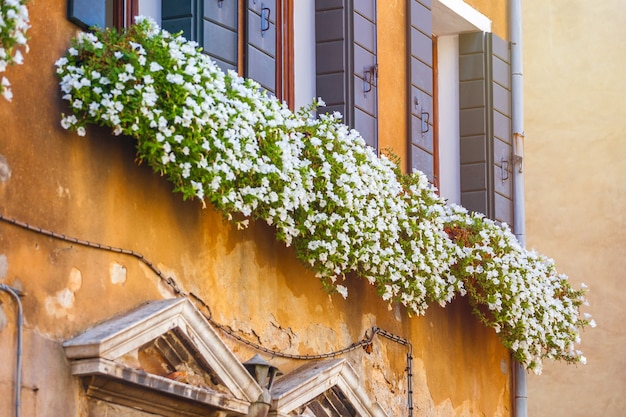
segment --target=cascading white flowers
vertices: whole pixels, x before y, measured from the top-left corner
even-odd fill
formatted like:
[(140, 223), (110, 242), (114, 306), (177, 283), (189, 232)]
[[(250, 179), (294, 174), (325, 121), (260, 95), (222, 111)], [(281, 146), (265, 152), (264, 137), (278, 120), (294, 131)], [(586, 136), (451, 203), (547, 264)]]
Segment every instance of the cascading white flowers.
[[(5, 72), (8, 66), (14, 64), (22, 65), (23, 61), (22, 49), (28, 53), (28, 48), (26, 34), (29, 27), (29, 19), (28, 10), (25, 4), (27, 0), (3, 0), (0, 3), (0, 73)], [(0, 80), (0, 93), (7, 101), (11, 101), (13, 94), (11, 89), (9, 80), (3, 75)]]
[(565, 276), (557, 274), (552, 261), (521, 247), (508, 228), (457, 206), (447, 206), (422, 174), (402, 175), (391, 160), (378, 156), (366, 146), (359, 133), (342, 124), (339, 115), (310, 116), (321, 100), (296, 114), (254, 82), (231, 72), (225, 74), (192, 42), (160, 30), (152, 20), (139, 18), (137, 24), (120, 34), (111, 30), (78, 36), (65, 56), (56, 62), (60, 84), (71, 113), (62, 117), (61, 125), (84, 136), (89, 123), (112, 127), (113, 133), (136, 137), (138, 158), (169, 179), (183, 196), (210, 203), (239, 227), (246, 227), (250, 220), (262, 220), (275, 228), (277, 239), (294, 246), (297, 257), (317, 274), (327, 288), (347, 297), (347, 289), (342, 283), (347, 274), (363, 277), (376, 287), (383, 300), (402, 303), (410, 313), (423, 314), (431, 302), (444, 306), (458, 295), (467, 295), (478, 317), (497, 332), (505, 346), (512, 350), (516, 359), (540, 373), (542, 358), (548, 357), (573, 362), (585, 362), (581, 352), (575, 349), (580, 329), (593, 322), (589, 317), (579, 318), (579, 307), (585, 302), (584, 289), (574, 291)]

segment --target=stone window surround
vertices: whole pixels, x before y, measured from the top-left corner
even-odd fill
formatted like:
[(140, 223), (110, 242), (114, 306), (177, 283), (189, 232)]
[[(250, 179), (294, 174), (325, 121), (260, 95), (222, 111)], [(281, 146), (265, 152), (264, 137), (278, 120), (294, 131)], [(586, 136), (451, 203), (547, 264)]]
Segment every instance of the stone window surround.
[[(130, 312), (102, 323), (63, 343), (66, 356), (70, 361), (72, 374), (81, 378), (88, 397), (167, 416), (246, 416), (250, 407), (262, 394), (263, 390), (252, 377), (239, 360), (222, 341), (217, 332), (187, 298), (175, 298), (149, 302)], [(331, 389), (338, 389), (361, 417), (386, 417), (384, 410), (369, 398), (364, 388), (360, 385), (358, 375), (344, 358), (310, 362), (277, 380), (273, 387), (269, 416), (278, 417), (292, 416), (301, 408), (321, 394)], [(136, 369), (123, 362), (124, 357), (171, 331), (184, 340), (193, 355), (206, 365), (217, 377), (224, 388), (222, 392), (178, 381)]]

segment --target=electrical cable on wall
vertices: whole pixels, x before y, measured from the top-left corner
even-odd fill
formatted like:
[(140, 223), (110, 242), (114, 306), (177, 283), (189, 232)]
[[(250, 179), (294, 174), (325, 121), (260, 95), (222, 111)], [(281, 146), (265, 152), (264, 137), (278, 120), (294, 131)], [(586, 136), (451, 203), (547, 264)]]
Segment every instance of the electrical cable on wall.
[(80, 239), (38, 227), (29, 224), (12, 218), (8, 218), (0, 214), (0, 220), (18, 227), (53, 238), (79, 245), (134, 257), (144, 264), (158, 276), (164, 283), (170, 287), (176, 296), (190, 298), (206, 319), (215, 327), (236, 340), (254, 349), (268, 354), (275, 357), (298, 360), (313, 360), (333, 358), (355, 350), (362, 347), (369, 355), (371, 351), (374, 337), (378, 335), (408, 348), (407, 359), (407, 366), (408, 416), (412, 417), (413, 413), (412, 388), (412, 345), (408, 340), (373, 325), (370, 335), (366, 334), (364, 338), (344, 348), (334, 351), (320, 354), (306, 355), (291, 354), (273, 350), (252, 342), (246, 339), (231, 329), (215, 321), (210, 308), (203, 299), (192, 292), (188, 293), (182, 290), (176, 281), (171, 277), (166, 276), (162, 271), (140, 253), (130, 250)]

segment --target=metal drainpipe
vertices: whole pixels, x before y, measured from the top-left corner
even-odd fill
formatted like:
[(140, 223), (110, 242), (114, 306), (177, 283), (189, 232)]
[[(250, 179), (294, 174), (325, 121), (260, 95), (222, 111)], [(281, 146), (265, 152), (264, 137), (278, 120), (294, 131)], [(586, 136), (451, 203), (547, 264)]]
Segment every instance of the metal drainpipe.
[[(526, 243), (525, 232), (524, 179), (523, 165), (524, 149), (524, 114), (523, 77), (522, 24), (522, 0), (510, 0), (510, 9), (509, 18), (511, 50), (512, 84), (512, 117), (514, 165), (513, 172), (514, 216), (514, 232), (519, 243), (525, 248)], [(527, 402), (526, 371), (524, 366), (515, 361), (514, 370), (515, 407), (514, 412), (515, 417), (527, 417)]]
[(0, 291), (4, 291), (10, 295), (15, 299), (17, 306), (17, 327), (16, 366), (15, 389), (15, 417), (20, 417), (21, 387), (22, 359), (22, 343), (23, 311), (21, 302), (18, 291), (4, 284), (0, 284)]

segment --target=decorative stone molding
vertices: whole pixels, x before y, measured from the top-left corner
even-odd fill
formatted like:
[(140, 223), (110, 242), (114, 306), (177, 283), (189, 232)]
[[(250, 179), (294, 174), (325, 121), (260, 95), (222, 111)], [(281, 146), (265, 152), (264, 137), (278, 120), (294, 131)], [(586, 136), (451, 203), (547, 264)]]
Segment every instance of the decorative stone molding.
[(385, 411), (376, 403), (371, 401), (364, 389), (359, 383), (357, 374), (349, 363), (344, 359), (334, 359), (308, 363), (277, 381), (272, 391), (272, 405), (269, 416), (280, 417), (305, 416), (340, 416), (344, 415), (341, 410), (347, 410), (352, 415), (366, 417), (387, 417)]
[[(233, 353), (228, 348), (205, 317), (185, 297), (149, 302), (130, 312), (102, 323), (67, 341), (63, 345), (67, 357), (71, 363), (72, 374), (81, 378), (89, 400), (91, 417), (101, 417), (103, 404), (137, 410), (133, 415), (153, 415), (179, 417), (213, 416), (218, 417), (256, 415), (263, 390)], [(269, 416), (280, 417), (306, 416), (315, 417), (355, 416), (366, 417), (388, 417), (381, 407), (369, 399), (354, 370), (343, 358), (312, 362), (277, 380), (272, 389)]]
[(228, 348), (208, 322), (190, 302), (183, 298), (150, 302), (127, 314), (98, 325), (63, 344), (66, 355), (71, 361), (73, 375), (82, 377), (89, 395), (99, 399), (169, 416), (180, 415), (246, 415), (250, 404), (261, 395), (261, 389), (234, 354)]

